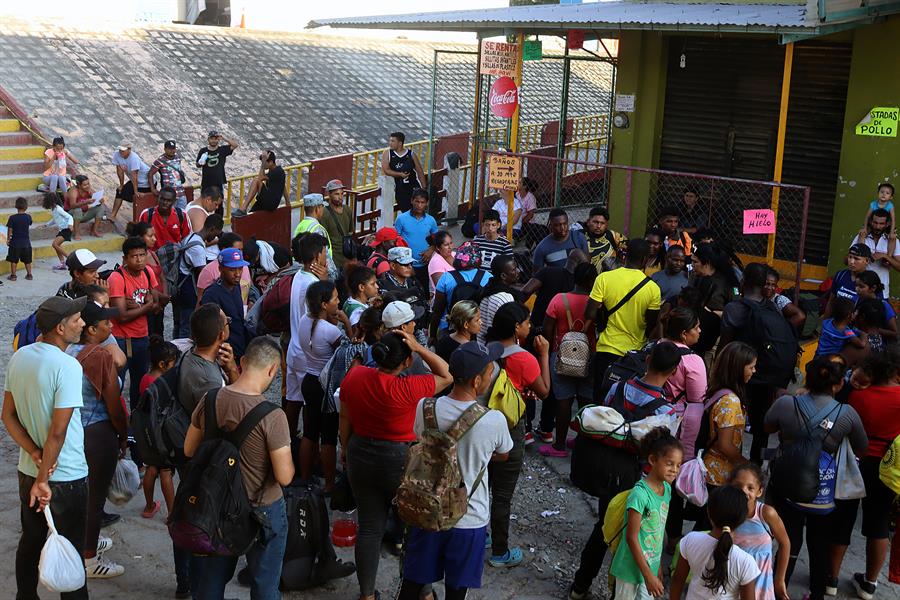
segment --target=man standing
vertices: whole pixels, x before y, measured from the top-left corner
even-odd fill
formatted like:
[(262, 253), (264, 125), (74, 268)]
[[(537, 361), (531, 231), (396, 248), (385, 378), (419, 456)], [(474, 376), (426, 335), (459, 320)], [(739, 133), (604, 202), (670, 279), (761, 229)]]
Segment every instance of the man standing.
[[(419, 284), (414, 276), (412, 252), (409, 248), (397, 246), (388, 251), (388, 261), (391, 269), (378, 279), (379, 292), (385, 304), (395, 301), (403, 301), (421, 310), (422, 314), (427, 313), (429, 295)], [(423, 330), (427, 325), (428, 321), (424, 318), (419, 318), (416, 330), (417, 339), (421, 340), (424, 336)]]
[[(201, 182), (200, 189), (204, 190), (214, 185), (224, 191), (226, 182), (225, 166), (227, 157), (232, 155), (240, 145), (232, 139), (224, 138), (226, 143), (222, 144), (223, 137), (217, 130), (209, 131), (207, 147), (200, 149), (197, 156), (196, 163), (201, 170)], [(221, 215), (223, 210), (221, 206), (215, 211)]]
[(680, 212), (678, 208), (674, 206), (668, 206), (662, 208), (659, 213), (658, 225), (664, 236), (663, 244), (666, 251), (672, 246), (680, 246), (684, 249), (685, 255), (689, 257), (692, 252), (692, 240), (690, 234), (685, 231), (680, 229)]
[(591, 209), (586, 225), (587, 252), (598, 273), (614, 269), (618, 266), (618, 260), (619, 252), (625, 241), (622, 235), (608, 228), (609, 218), (609, 212), (603, 206), (597, 206)]
[(337, 268), (342, 271), (348, 259), (343, 255), (343, 240), (345, 236), (354, 234), (353, 211), (352, 207), (344, 205), (344, 186), (340, 180), (335, 179), (328, 182), (325, 187), (328, 196), (321, 224), (325, 229), (329, 238), (334, 243), (333, 254), (333, 260)]
[(192, 232), (185, 211), (174, 206), (177, 196), (176, 190), (171, 187), (163, 187), (157, 196), (157, 206), (148, 208), (141, 212), (139, 220), (150, 224), (156, 235), (156, 245), (150, 250), (155, 251), (167, 244), (178, 244)]
[[(288, 535), (288, 519), (282, 488), (291, 484), (295, 471), (291, 455), (291, 437), (284, 412), (276, 408), (261, 419), (252, 429), (240, 449), (240, 471), (246, 493), (262, 527), (262, 533), (248, 551), (246, 556), (251, 577), (251, 595), (255, 598), (278, 598), (282, 566)], [(203, 439), (206, 420), (205, 410), (211, 405), (215, 407), (215, 422), (221, 430), (233, 433), (251, 412), (266, 401), (264, 395), (281, 367), (281, 349), (277, 342), (263, 335), (251, 342), (241, 362), (242, 372), (237, 380), (217, 392), (212, 402), (208, 393), (193, 412), (184, 447), (186, 456), (193, 456)], [(192, 574), (192, 592), (199, 598), (221, 598), (238, 562), (238, 556), (205, 556), (197, 561), (200, 573)]]
[(365, 265), (373, 269), (378, 277), (390, 270), (388, 259), (388, 253), (393, 247), (398, 246), (407, 247), (406, 241), (402, 239), (397, 231), (392, 227), (382, 227), (376, 231), (374, 238), (369, 244), (373, 249), (373, 253)]
[(684, 231), (693, 236), (699, 230), (704, 229), (709, 227), (709, 220), (707, 211), (699, 205), (700, 196), (697, 190), (693, 187), (689, 187), (684, 191), (682, 203), (680, 209), (679, 222)]
[(220, 276), (216, 282), (206, 288), (200, 301), (201, 304), (215, 304), (221, 308), (229, 321), (230, 333), (228, 340), (234, 352), (235, 360), (239, 362), (250, 339), (250, 335), (245, 325), (244, 315), (245, 311), (240, 286), (243, 270), (250, 264), (245, 261), (241, 249), (231, 247), (221, 250), (217, 258)]
[[(426, 181), (421, 164), (417, 156), (404, 147), (405, 139), (405, 134), (401, 132), (394, 132), (389, 135), (389, 148), (382, 154), (382, 170), (385, 175), (395, 178), (395, 202), (399, 213), (410, 211), (413, 191), (421, 188), (425, 185)], [(383, 210), (392, 210), (392, 207), (383, 207)]]
[[(78, 342), (84, 325), (80, 315), (87, 302), (86, 296), (75, 300), (53, 296), (42, 303), (36, 313), (37, 325), (43, 340), (19, 349), (8, 362), (1, 419), (11, 437), (20, 448), (18, 464), (21, 532), (15, 562), (17, 598), (38, 599), (38, 566), (48, 529), (43, 511), (49, 504), (57, 531), (70, 542), (81, 557), (85, 544), (88, 489), (87, 483), (88, 467), (84, 452), (84, 433), (79, 409), (83, 406), (82, 391), (83, 370), (77, 360), (64, 352), (68, 345)], [(87, 585), (64, 596), (69, 599), (88, 599)]]
[(184, 157), (178, 152), (175, 140), (167, 140), (164, 144), (164, 153), (155, 160), (148, 173), (148, 183), (151, 190), (155, 190), (154, 176), (159, 172), (161, 187), (170, 187), (174, 189), (176, 196), (175, 206), (183, 211), (186, 207), (187, 201), (183, 186), (186, 180), (181, 162)]
[(286, 175), (282, 167), (277, 165), (275, 152), (266, 149), (260, 156), (260, 170), (251, 185), (246, 199), (242, 200), (238, 209), (232, 211), (232, 215), (236, 217), (245, 216), (251, 203), (256, 200), (249, 212), (264, 211), (275, 211), (279, 206), (283, 197), (288, 203), (288, 191), (285, 187)]
[(570, 252), (577, 249), (586, 252), (588, 251), (586, 239), (580, 230), (570, 230), (568, 215), (562, 208), (553, 208), (548, 215), (548, 222), (550, 233), (536, 246), (533, 256), (533, 267), (535, 272), (546, 266), (560, 267), (564, 266)]
[(325, 238), (327, 250), (327, 265), (329, 277), (333, 280), (337, 280), (339, 277), (338, 271), (333, 258), (333, 242), (327, 230), (321, 223), (324, 212), (324, 206), (325, 202), (322, 194), (314, 193), (304, 195), (303, 200), (304, 217), (298, 224), (293, 233), (294, 237), (306, 233), (315, 233), (320, 235)]
[(150, 168), (132, 148), (132, 144), (128, 142), (122, 142), (112, 156), (111, 162), (116, 168), (118, 183), (114, 204), (110, 218), (115, 219), (121, 206), (122, 200), (132, 204), (135, 193), (149, 193), (151, 189), (148, 180), (148, 175)]
[(73, 299), (86, 295), (84, 290), (86, 286), (100, 284), (98, 269), (107, 262), (98, 258), (95, 254), (87, 249), (78, 249), (68, 255), (65, 263), (68, 268), (71, 279), (59, 287), (56, 294), (58, 296)]
[(858, 234), (851, 245), (863, 243), (872, 250), (872, 261), (867, 268), (876, 273), (884, 286), (883, 297), (888, 298), (890, 290), (890, 272), (891, 268), (900, 270), (900, 244), (896, 244), (896, 234), (890, 231), (890, 212), (884, 209), (876, 209), (870, 213), (866, 228), (865, 236)]
[(436, 220), (426, 213), (428, 202), (427, 195), (424, 190), (418, 189), (412, 195), (410, 210), (399, 215), (395, 222), (395, 229), (407, 243), (412, 252), (415, 275), (420, 287), (424, 289), (430, 289), (427, 266), (422, 259), (422, 255), (430, 246), (427, 240), (428, 236), (438, 231)]
[(200, 273), (207, 263), (206, 247), (221, 235), (223, 228), (223, 220), (221, 216), (214, 214), (207, 217), (204, 227), (200, 232), (190, 233), (181, 243), (179, 250), (182, 254), (179, 263), (179, 272), (180, 282), (178, 287), (177, 304), (179, 311), (176, 325), (178, 333), (177, 337), (188, 337), (190, 332), (190, 317), (197, 304), (197, 282)]

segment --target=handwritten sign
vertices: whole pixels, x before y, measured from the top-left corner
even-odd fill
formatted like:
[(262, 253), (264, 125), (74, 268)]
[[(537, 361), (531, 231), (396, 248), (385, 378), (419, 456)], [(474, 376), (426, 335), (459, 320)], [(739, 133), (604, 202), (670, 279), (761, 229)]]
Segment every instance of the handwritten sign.
[(769, 209), (749, 209), (743, 211), (743, 235), (764, 234), (771, 234), (775, 233), (775, 216), (773, 210)]
[(518, 52), (518, 44), (512, 44), (504, 42), (497, 42), (486, 40), (482, 40), (481, 53), (481, 58), (479, 68), (480, 75), (492, 75), (500, 77), (515, 77)]
[(517, 190), (521, 177), (521, 158), (516, 156), (494, 155), (490, 155), (489, 162), (489, 177), (488, 186), (491, 188), (512, 191)]
[(897, 107), (873, 107), (855, 128), (856, 135), (880, 137), (897, 137), (899, 115), (900, 111)]
[(634, 112), (636, 96), (633, 94), (616, 94), (615, 99), (615, 111), (620, 112)]

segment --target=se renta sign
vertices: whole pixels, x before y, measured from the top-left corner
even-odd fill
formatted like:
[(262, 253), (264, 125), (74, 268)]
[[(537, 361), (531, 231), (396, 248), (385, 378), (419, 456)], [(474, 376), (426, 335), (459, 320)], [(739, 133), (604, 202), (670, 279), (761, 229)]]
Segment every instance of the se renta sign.
[(857, 125), (855, 131), (856, 135), (878, 137), (897, 137), (898, 127), (898, 120), (900, 120), (900, 109), (897, 107), (873, 107)]
[(494, 81), (490, 89), (489, 96), (489, 103), (491, 112), (495, 115), (502, 118), (511, 119), (516, 110), (518, 105), (518, 90), (516, 85), (512, 78), (508, 77), (501, 77)]
[(743, 211), (743, 235), (764, 234), (771, 234), (775, 233), (775, 218), (774, 211), (770, 209), (748, 209)]

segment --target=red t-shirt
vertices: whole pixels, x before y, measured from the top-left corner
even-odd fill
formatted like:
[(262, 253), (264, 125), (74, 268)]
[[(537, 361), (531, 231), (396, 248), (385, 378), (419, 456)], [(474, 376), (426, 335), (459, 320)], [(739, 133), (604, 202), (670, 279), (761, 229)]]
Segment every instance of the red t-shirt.
[[(164, 220), (157, 207), (153, 207), (153, 216), (150, 224), (154, 230), (156, 235), (156, 242), (155, 247), (151, 248), (154, 252), (167, 243), (171, 243), (178, 244), (191, 232), (189, 218), (182, 212), (181, 222), (178, 218), (178, 210), (173, 207), (170, 212), (166, 220)], [(148, 222), (149, 208), (143, 211), (140, 216), (140, 220), (144, 222)]]
[(849, 404), (858, 412), (869, 440), (868, 449), (866, 453), (867, 457), (882, 458), (893, 441), (900, 433), (900, 386), (872, 386), (863, 390), (854, 390), (849, 397)]
[(400, 377), (384, 373), (374, 368), (362, 366), (354, 366), (340, 384), (340, 402), (348, 407), (349, 418), (354, 434), (375, 439), (402, 442), (415, 441), (416, 436), (413, 429), (418, 402), (421, 398), (435, 396), (434, 377), (430, 375), (416, 375)]
[[(139, 305), (145, 304), (150, 297), (151, 291), (157, 287), (158, 283), (152, 270), (146, 269), (136, 277), (132, 276), (125, 268), (113, 272), (109, 277), (108, 281), (110, 298), (124, 297), (129, 298)], [(148, 324), (146, 315), (128, 322), (122, 322), (117, 319), (112, 319), (112, 334), (118, 338), (143, 338), (148, 336)]]
[(146, 389), (157, 379), (149, 373), (145, 373), (141, 379), (139, 386), (139, 392), (142, 396)]
[[(584, 317), (589, 295), (567, 293), (565, 294), (556, 294), (551, 300), (546, 311), (546, 316), (552, 317), (556, 321), (555, 340), (550, 340), (554, 351), (558, 349), (563, 336), (571, 330), (582, 331), (584, 324)], [(567, 297), (573, 322), (573, 329), (569, 327), (563, 295)], [(589, 333), (590, 345), (593, 349), (596, 342), (593, 333)]]
[(523, 392), (540, 377), (541, 373), (539, 364), (536, 358), (527, 351), (522, 351), (509, 356), (504, 359), (504, 365), (510, 380), (519, 392)]

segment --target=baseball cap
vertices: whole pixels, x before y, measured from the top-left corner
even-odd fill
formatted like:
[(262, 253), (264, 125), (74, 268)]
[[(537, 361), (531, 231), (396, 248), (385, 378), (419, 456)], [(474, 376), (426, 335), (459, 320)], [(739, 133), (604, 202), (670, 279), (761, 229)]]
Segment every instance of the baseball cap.
[(208, 138), (217, 137), (219, 137), (221, 134), (216, 130), (210, 130), (208, 134)]
[(96, 325), (99, 321), (110, 319), (119, 315), (119, 310), (116, 308), (106, 308), (102, 307), (93, 301), (89, 300), (85, 305), (81, 312), (81, 317), (85, 324), (85, 327)]
[(74, 300), (59, 296), (55, 296), (47, 299), (41, 303), (36, 312), (36, 324), (41, 333), (45, 334), (49, 332), (63, 320), (73, 315), (81, 312), (84, 308), (88, 299), (84, 296)]
[(851, 246), (848, 252), (849, 255), (866, 258), (871, 260), (873, 258), (871, 250), (866, 244), (858, 243)]
[(326, 191), (329, 192), (345, 188), (344, 184), (338, 179), (333, 179), (328, 182), (325, 187)]
[(243, 255), (241, 250), (237, 248), (227, 248), (219, 252), (218, 259), (219, 264), (227, 268), (233, 268), (249, 266), (249, 263), (243, 259)]
[(466, 270), (479, 268), (482, 262), (481, 258), (481, 254), (477, 245), (472, 242), (465, 242), (458, 247), (454, 256), (453, 267), (459, 270)]
[(97, 269), (107, 262), (104, 260), (98, 259), (92, 251), (85, 249), (78, 249), (68, 255), (66, 261), (66, 265), (69, 269), (76, 270)]
[(411, 249), (407, 247), (400, 247), (399, 246), (392, 248), (388, 251), (387, 258), (389, 262), (396, 262), (402, 265), (411, 265), (414, 261), (413, 255)]
[(164, 141), (164, 148), (177, 148), (177, 145), (175, 140), (170, 140)]
[(387, 241), (396, 240), (400, 239), (399, 233), (392, 227), (382, 227), (376, 231), (374, 238), (370, 243), (370, 247), (375, 247)]
[(303, 196), (303, 207), (306, 208), (324, 205), (324, 198), (322, 194), (316, 193), (311, 193)]
[(501, 357), (504, 349), (500, 342), (492, 342), (486, 345), (476, 341), (471, 341), (460, 345), (449, 357), (449, 371), (455, 380), (468, 381), (483, 372), (489, 363), (496, 361)]
[(413, 307), (409, 303), (402, 301), (392, 301), (383, 309), (382, 316), (382, 321), (386, 329), (397, 328), (411, 321), (417, 320), (423, 316), (424, 312), (424, 308), (420, 306)]
[(118, 151), (124, 151), (128, 150), (132, 148), (132, 144), (133, 143), (125, 141), (121, 141), (117, 148)]

